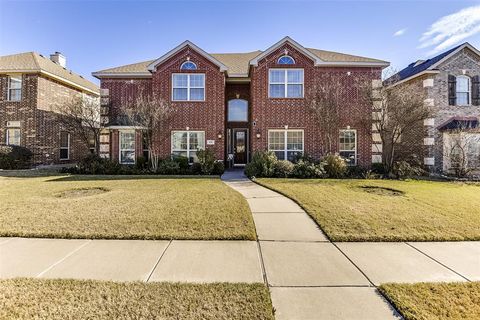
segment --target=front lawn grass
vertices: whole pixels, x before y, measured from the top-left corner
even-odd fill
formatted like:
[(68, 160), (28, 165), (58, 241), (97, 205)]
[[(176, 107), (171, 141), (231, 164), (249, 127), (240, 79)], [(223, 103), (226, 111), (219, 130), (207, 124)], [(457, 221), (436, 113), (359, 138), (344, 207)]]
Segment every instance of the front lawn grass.
[(251, 240), (256, 239), (253, 219), (246, 201), (241, 195), (224, 184), (217, 178), (164, 178), (129, 176), (73, 176), (57, 177), (0, 177), (0, 236), (68, 238), (141, 239), (228, 239)]
[(461, 319), (467, 319), (476, 320), (480, 319), (480, 282), (474, 282), (472, 283), (429, 283), (407, 284), (384, 284), (378, 288), (407, 320)]
[(0, 319), (138, 319), (187, 320), (210, 319), (214, 320), (239, 319), (273, 320), (273, 310), (268, 290), (264, 284), (229, 284), (225, 283), (209, 284), (149, 283), (134, 282), (122, 283), (96, 281), (20, 279), (0, 280)]
[(461, 183), (422, 181), (364, 180), (340, 180), (320, 179), (310, 180), (288, 179), (257, 179), (259, 183), (282, 193), (298, 202), (320, 226), (332, 241), (441, 241), (480, 240), (480, 185)]

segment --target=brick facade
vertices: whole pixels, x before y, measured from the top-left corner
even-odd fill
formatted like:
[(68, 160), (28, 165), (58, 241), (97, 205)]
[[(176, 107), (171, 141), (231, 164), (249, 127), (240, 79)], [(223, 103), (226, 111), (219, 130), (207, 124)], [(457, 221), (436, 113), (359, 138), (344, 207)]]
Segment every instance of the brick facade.
[(7, 101), (8, 79), (7, 75), (0, 75), (0, 143), (4, 144), (6, 140), (7, 122), (11, 121), (20, 122), (21, 141), (21, 145), (31, 150), (34, 154), (33, 161), (34, 165), (64, 164), (78, 161), (90, 152), (88, 148), (75, 132), (70, 132), (70, 151), (69, 160), (60, 160), (60, 133), (63, 129), (61, 125), (56, 119), (55, 115), (51, 110), (55, 105), (63, 102), (81, 93), (82, 92), (55, 80), (36, 73), (22, 74), (22, 96), (21, 101)]
[[(471, 78), (480, 74), (480, 57), (468, 48), (464, 48), (438, 65), (436, 69), (437, 73), (417, 77), (410, 81), (409, 84), (417, 85), (425, 90), (426, 98), (426, 103), (432, 104), (433, 114), (432, 118), (418, 125), (417, 129), (409, 136), (402, 140), (402, 155), (408, 155), (416, 154), (426, 165), (427, 169), (431, 172), (440, 172), (444, 171), (444, 145), (443, 136), (445, 132), (438, 130), (439, 126), (454, 117), (473, 117), (480, 118), (480, 106), (470, 105), (463, 106), (453, 105), (449, 105), (448, 94), (448, 76), (452, 75), (456, 76), (465, 75)], [(432, 166), (426, 162), (434, 160)]]
[[(110, 121), (118, 115), (119, 111), (133, 101), (141, 91), (160, 96), (168, 101), (172, 101), (172, 74), (186, 72), (179, 69), (182, 63), (189, 60), (197, 64), (197, 70), (189, 70), (188, 73), (205, 73), (205, 102), (172, 102), (176, 110), (166, 129), (161, 132), (156, 132), (154, 139), (161, 152), (161, 157), (168, 157), (171, 153), (171, 132), (176, 130), (205, 131), (205, 140), (214, 141), (214, 145), (205, 145), (215, 152), (217, 159), (227, 160), (229, 135), (234, 128), (247, 128), (249, 132), (249, 148), (250, 154), (268, 149), (268, 130), (273, 129), (304, 129), (304, 152), (318, 159), (323, 155), (320, 136), (324, 134), (312, 114), (308, 111), (303, 98), (294, 99), (290, 98), (276, 99), (268, 97), (268, 69), (274, 67), (304, 69), (304, 89), (305, 95), (315, 82), (331, 81), (344, 87), (343, 106), (337, 131), (348, 128), (357, 130), (357, 153), (358, 165), (369, 166), (372, 160), (372, 143), (371, 120), (372, 106), (360, 103), (359, 91), (353, 84), (353, 79), (360, 78), (371, 84), (372, 80), (381, 78), (382, 67), (334, 66), (316, 66), (314, 61), (288, 42), (285, 44), (261, 60), (257, 66), (250, 67), (248, 77), (232, 80), (214, 63), (191, 47), (186, 46), (159, 64), (151, 73), (151, 77), (144, 74), (140, 76), (100, 76), (102, 89), (108, 89), (109, 99), (109, 113)], [(246, 100), (249, 105), (248, 123), (227, 122), (227, 101), (238, 98)], [(119, 130), (129, 130), (128, 126), (110, 126), (109, 140), (110, 144), (108, 156), (118, 160)], [(295, 65), (277, 65), (278, 58), (286, 49), (295, 60)], [(338, 152), (338, 138), (333, 150)], [(141, 154), (137, 144), (136, 149), (137, 156)]]

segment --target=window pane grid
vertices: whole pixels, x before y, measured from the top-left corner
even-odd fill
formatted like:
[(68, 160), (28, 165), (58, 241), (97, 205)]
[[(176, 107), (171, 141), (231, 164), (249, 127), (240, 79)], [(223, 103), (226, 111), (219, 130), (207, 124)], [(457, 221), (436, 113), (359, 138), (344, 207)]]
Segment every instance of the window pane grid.
[(205, 74), (174, 74), (173, 76), (172, 85), (173, 89), (172, 96), (172, 101), (204, 101), (205, 97)]
[(348, 160), (350, 165), (356, 165), (356, 130), (341, 130), (339, 138), (339, 152), (340, 156)]
[(120, 162), (123, 164), (134, 164), (135, 162), (135, 132), (122, 132), (121, 130), (120, 135)]
[(269, 96), (272, 98), (303, 98), (303, 92), (304, 74), (303, 69), (269, 69)]
[(22, 90), (22, 77), (20, 76), (9, 76), (8, 79), (8, 85), (7, 100), (10, 101), (19, 101), (21, 100)]
[(304, 148), (304, 134), (302, 130), (270, 130), (268, 133), (268, 150), (273, 151), (276, 155), (278, 159), (283, 160), (287, 159), (288, 160), (293, 161), (298, 155), (303, 154)]
[(470, 102), (470, 78), (469, 78), (465, 76), (458, 76), (456, 79), (456, 104), (459, 105), (468, 105)]
[(21, 143), (21, 133), (19, 128), (9, 128), (8, 130), (7, 128), (6, 144), (9, 145), (20, 145)]
[(172, 155), (176, 156), (180, 156), (187, 157), (190, 163), (197, 161), (197, 151), (205, 148), (205, 133), (202, 131), (176, 131), (172, 133)]

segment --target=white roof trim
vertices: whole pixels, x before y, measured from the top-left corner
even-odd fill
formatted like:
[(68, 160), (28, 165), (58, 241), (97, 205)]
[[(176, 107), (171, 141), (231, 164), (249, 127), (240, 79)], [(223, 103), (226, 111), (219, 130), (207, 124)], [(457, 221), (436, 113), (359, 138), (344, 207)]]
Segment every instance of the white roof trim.
[(92, 75), (93, 76), (100, 79), (101, 78), (151, 78), (152, 74), (149, 72), (127, 72), (119, 73), (97, 72), (93, 72)]
[(148, 128), (141, 126), (131, 126), (113, 125), (111, 126), (106, 126), (102, 128), (109, 129), (126, 130), (144, 130)]
[(285, 43), (288, 42), (298, 49), (304, 54), (310, 58), (315, 62), (315, 65), (320, 65), (323, 61), (311, 52), (289, 37), (287, 36), (282, 39), (267, 49), (262, 53), (256, 57), (251, 60), (250, 61), (250, 65), (257, 66), (258, 66), (258, 62), (280, 47)]
[(480, 58), (480, 51), (478, 50), (473, 46), (467, 42), (468, 43), (465, 43), (455, 50), (436, 63), (429, 67), (428, 70), (432, 70), (445, 61), (465, 48), (468, 48), (478, 55)]
[(396, 82), (391, 85), (387, 86), (393, 88), (394, 87), (402, 83), (407, 82), (419, 76), (427, 74), (437, 74), (441, 72), (437, 70), (428, 70), (428, 69), (416, 74), (411, 76), (400, 81)]
[(187, 40), (182, 43), (159, 58), (147, 66), (148, 70), (153, 71), (154, 71), (157, 65), (166, 60), (184, 48), (184, 47), (189, 46), (200, 54), (207, 59), (218, 66), (219, 66), (221, 72), (225, 72), (228, 68), (218, 60), (191, 42)]

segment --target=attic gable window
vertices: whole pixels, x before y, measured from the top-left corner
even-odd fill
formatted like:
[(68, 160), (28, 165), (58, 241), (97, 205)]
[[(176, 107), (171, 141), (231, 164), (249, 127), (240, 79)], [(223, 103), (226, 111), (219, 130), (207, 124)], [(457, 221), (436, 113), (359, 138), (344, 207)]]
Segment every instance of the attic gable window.
[(279, 64), (290, 65), (295, 64), (295, 60), (291, 57), (287, 55), (283, 55), (285, 56), (280, 57), (277, 62)]
[(181, 65), (180, 69), (183, 70), (196, 70), (197, 68), (196, 64), (190, 61), (186, 61)]

